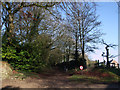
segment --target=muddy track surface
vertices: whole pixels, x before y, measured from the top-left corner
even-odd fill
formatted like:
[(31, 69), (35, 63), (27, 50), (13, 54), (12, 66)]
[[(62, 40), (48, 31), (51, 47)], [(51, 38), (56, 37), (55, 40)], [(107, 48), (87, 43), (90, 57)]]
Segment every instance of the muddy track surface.
[(45, 74), (39, 74), (39, 78), (32, 77), (28, 77), (24, 80), (16, 79), (6, 79), (2, 81), (2, 88), (106, 88), (104, 89), (109, 88), (120, 88), (118, 84), (89, 84), (86, 82), (76, 82), (70, 81), (68, 78), (71, 76), (68, 74), (66, 74), (62, 72), (56, 71), (58, 72), (54, 72)]

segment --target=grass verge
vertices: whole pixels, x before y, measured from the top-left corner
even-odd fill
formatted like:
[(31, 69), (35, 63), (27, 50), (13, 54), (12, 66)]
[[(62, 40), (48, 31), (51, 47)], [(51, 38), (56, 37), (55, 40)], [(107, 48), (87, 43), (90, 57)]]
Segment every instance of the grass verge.
[(99, 83), (97, 84), (102, 83), (107, 83), (105, 84), (110, 83), (118, 83), (119, 82), (120, 84), (120, 75), (119, 77), (120, 72), (118, 73), (119, 70), (115, 69), (103, 69), (99, 68), (98, 70), (98, 68), (90, 71), (85, 71), (88, 72), (82, 75), (80, 74), (75, 74), (69, 78), (70, 81), (81, 82), (86, 82), (90, 84), (91, 83)]

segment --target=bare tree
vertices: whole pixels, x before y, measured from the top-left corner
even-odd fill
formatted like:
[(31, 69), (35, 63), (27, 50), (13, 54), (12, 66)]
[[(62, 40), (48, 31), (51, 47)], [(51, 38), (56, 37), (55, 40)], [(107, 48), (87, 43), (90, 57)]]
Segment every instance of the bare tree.
[[(22, 9), (22, 8), (27, 7), (31, 7), (35, 6), (46, 9), (47, 10), (49, 10), (48, 7), (52, 7), (57, 3), (51, 3), (53, 2), (49, 3), (30, 3), (20, 2), (22, 3), (16, 2), (0, 2), (2, 3), (3, 11), (6, 11), (2, 13), (4, 14), (5, 12), (7, 16), (3, 18), (3, 23), (6, 22), (7, 22), (7, 29), (5, 33), (7, 34), (7, 39), (9, 43), (7, 44), (13, 44), (11, 43), (12, 41), (12, 37), (13, 39), (15, 35), (14, 32), (15, 29), (14, 24), (14, 17), (15, 13), (16, 13)], [(30, 17), (32, 15), (29, 13), (27, 17)]]
[(110, 66), (109, 58), (116, 57), (116, 56), (111, 55), (110, 57), (109, 51), (109, 47), (113, 48), (117, 46), (118, 45), (112, 44), (108, 44), (103, 40), (102, 39), (102, 44), (106, 45), (105, 50), (106, 48), (106, 55), (104, 56), (103, 54), (104, 58), (105, 56), (107, 60), (107, 67), (111, 67)]
[(100, 25), (102, 23), (97, 20), (98, 18), (98, 16), (96, 14), (96, 5), (95, 3), (87, 2), (76, 2), (78, 3), (74, 2), (75, 3), (71, 2), (66, 2), (68, 3), (63, 3), (63, 9), (66, 13), (67, 17), (66, 18), (68, 19), (68, 23), (70, 26), (74, 36), (77, 37), (78, 37), (79, 42), (78, 42), (80, 45), (80, 49), (82, 53), (81, 52), (83, 61), (85, 58), (84, 59), (85, 52), (90, 51), (94, 51), (94, 49), (97, 49), (97, 46), (94, 45), (99, 42), (99, 40), (102, 35), (102, 34), (98, 28)]

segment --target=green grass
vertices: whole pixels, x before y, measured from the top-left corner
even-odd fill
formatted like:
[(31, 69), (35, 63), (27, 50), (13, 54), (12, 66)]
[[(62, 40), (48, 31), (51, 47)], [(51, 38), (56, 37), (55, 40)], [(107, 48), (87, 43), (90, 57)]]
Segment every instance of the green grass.
[(113, 73), (119, 76), (120, 76), (120, 69), (110, 68), (112, 69), (108, 69), (108, 71)]
[(119, 81), (120, 81), (120, 77), (118, 78), (119, 77), (112, 78), (108, 77), (102, 78), (87, 76), (83, 75), (85, 76), (81, 75), (74, 75), (70, 77), (69, 80), (71, 81), (80, 82), (84, 82), (82, 83), (86, 82), (90, 84), (91, 83), (115, 83)]
[(14, 74), (14, 77), (16, 78), (23, 79), (27, 79), (25, 78), (30, 77), (39, 78), (38, 74), (31, 72), (19, 71), (18, 73)]
[(86, 82), (90, 84), (92, 83), (96, 83), (97, 82), (99, 78), (95, 77), (93, 77), (82, 75), (74, 75), (70, 77), (69, 80), (72, 81), (79, 82), (83, 83)]
[(96, 77), (92, 77), (83, 75), (73, 75), (73, 77), (72, 75), (70, 79), (73, 80), (85, 79), (89, 79), (90, 81), (90, 79), (94, 80), (98, 79)]
[(104, 69), (98, 68), (100, 69), (97, 68), (96, 70), (96, 68), (92, 70), (93, 74), (95, 71), (102, 73), (106, 73), (110, 75), (112, 77), (98, 77), (92, 76), (78, 75), (74, 75), (69, 78), (70, 81), (81, 82), (94, 83), (115, 83), (120, 82), (120, 75), (119, 77), (120, 71), (117, 69)]
[(120, 76), (120, 69), (112, 68), (95, 68), (92, 70), (93, 72), (97, 70), (97, 71), (101, 72), (105, 72), (110, 73), (110, 72), (119, 76)]

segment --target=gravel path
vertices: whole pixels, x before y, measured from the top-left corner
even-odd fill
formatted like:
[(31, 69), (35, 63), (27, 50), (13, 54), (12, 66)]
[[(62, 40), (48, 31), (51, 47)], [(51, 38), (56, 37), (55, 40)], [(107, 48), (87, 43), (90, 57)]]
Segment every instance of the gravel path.
[(69, 79), (68, 79), (70, 76), (66, 74), (58, 72), (56, 73), (52, 73), (52, 75), (50, 74), (39, 74), (39, 78), (40, 79), (36, 78), (29, 77), (24, 80), (16, 79), (12, 78), (14, 79), (6, 79), (2, 81), (2, 88), (105, 88), (103, 89), (110, 88), (120, 88), (120, 86), (117, 84), (87, 84), (87, 82), (81, 83), (69, 81)]

